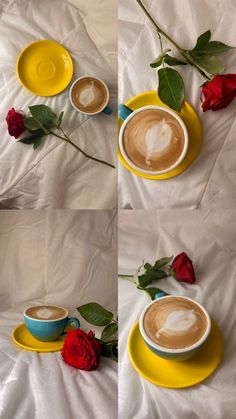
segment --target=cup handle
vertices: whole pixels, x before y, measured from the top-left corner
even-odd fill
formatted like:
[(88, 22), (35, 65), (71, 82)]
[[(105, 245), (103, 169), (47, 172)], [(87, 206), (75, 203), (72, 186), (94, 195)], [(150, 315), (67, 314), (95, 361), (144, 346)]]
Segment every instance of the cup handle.
[(107, 115), (113, 114), (112, 113), (112, 108), (110, 106), (106, 106), (103, 110), (102, 112), (106, 114)]
[(74, 324), (75, 325), (74, 329), (76, 329), (80, 328), (80, 323), (78, 319), (74, 317), (72, 317), (68, 318), (68, 319), (66, 327), (71, 324)]
[[(74, 317), (70, 317), (67, 322), (66, 327), (70, 324), (74, 324), (76, 326), (72, 329), (79, 329), (80, 327), (80, 323), (78, 319)], [(62, 338), (65, 337), (67, 332), (65, 331), (64, 331), (61, 336)]]
[(118, 115), (124, 122), (125, 120), (133, 111), (132, 109), (131, 109), (127, 106), (123, 104), (120, 104), (118, 107)]
[(156, 300), (162, 297), (170, 295), (170, 294), (167, 293), (163, 291), (158, 291), (155, 295), (155, 300)]

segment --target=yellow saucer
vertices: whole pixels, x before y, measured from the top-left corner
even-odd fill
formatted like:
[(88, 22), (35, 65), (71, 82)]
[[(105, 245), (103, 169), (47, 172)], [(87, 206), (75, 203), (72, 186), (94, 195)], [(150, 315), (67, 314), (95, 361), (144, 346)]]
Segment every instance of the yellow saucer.
[(224, 347), (222, 334), (217, 324), (212, 320), (212, 330), (206, 343), (197, 354), (188, 360), (179, 362), (166, 360), (157, 356), (147, 347), (142, 338), (139, 329), (138, 322), (136, 322), (130, 333), (128, 341), (128, 351), (131, 362), (139, 374), (149, 381), (157, 385), (170, 388), (185, 388), (200, 383), (216, 370), (221, 360), (223, 353), (223, 347)]
[[(159, 175), (153, 175), (145, 174), (141, 173), (130, 167), (122, 155), (119, 148), (118, 156), (123, 165), (131, 172), (136, 175), (144, 178), (156, 180), (162, 180), (171, 178), (176, 176), (180, 174), (188, 168), (196, 158), (200, 150), (201, 145), (202, 141), (202, 130), (200, 121), (198, 116), (195, 110), (189, 103), (185, 101), (180, 114), (179, 115), (183, 120), (187, 128), (189, 136), (189, 146), (188, 151), (185, 158), (179, 166), (167, 173)], [(134, 97), (124, 104), (133, 110), (137, 109), (144, 106), (155, 105), (162, 106), (168, 108), (159, 98), (156, 91), (148, 91), (140, 94)], [(118, 130), (122, 126), (123, 122), (119, 117), (118, 120)]]
[(73, 63), (70, 55), (66, 49), (60, 44), (50, 40), (40, 40), (29, 45), (23, 49), (18, 58), (16, 68), (19, 79), (23, 86), (32, 93), (39, 96), (52, 96), (58, 94), (66, 88), (72, 79), (73, 71)]
[(60, 351), (62, 348), (64, 342), (63, 339), (58, 339), (57, 341), (51, 342), (43, 342), (39, 341), (32, 336), (26, 328), (24, 323), (21, 323), (13, 332), (12, 337), (14, 342), (21, 347), (30, 351), (43, 352), (53, 352)]

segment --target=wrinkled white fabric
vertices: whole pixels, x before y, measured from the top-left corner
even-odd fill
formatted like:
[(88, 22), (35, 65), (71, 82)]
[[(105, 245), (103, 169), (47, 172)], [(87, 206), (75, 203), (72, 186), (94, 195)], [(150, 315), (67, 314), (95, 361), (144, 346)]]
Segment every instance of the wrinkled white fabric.
[[(179, 176), (166, 181), (155, 181), (141, 178), (134, 175), (127, 170), (119, 162), (119, 207), (124, 208), (134, 208), (138, 209), (147, 208), (236, 208), (236, 177), (235, 152), (236, 148), (235, 133), (236, 127), (235, 114), (235, 101), (225, 109), (215, 112), (202, 113), (200, 99), (200, 86), (204, 80), (199, 73), (188, 66), (178, 67), (178, 70), (183, 77), (186, 89), (186, 99), (197, 110), (203, 129), (203, 144), (199, 155), (191, 167)], [(159, 41), (155, 30), (138, 5), (135, 0), (120, 0), (119, 5), (119, 102), (123, 103), (139, 93), (156, 89), (157, 85), (156, 70), (152, 69), (149, 65), (160, 53)], [(198, 36), (206, 30), (211, 29), (212, 35), (212, 40), (218, 40), (234, 46), (235, 42), (236, 30), (234, 23), (236, 12), (236, 2), (231, 0), (213, 2), (209, 0), (157, 0), (142, 0), (159, 25), (165, 30), (182, 46), (187, 49), (193, 47)], [(220, 56), (225, 64), (226, 73), (235, 73), (236, 61), (236, 55), (234, 50)], [(173, 52), (177, 52), (164, 39), (164, 48), (171, 47)]]
[(197, 300), (203, 304), (220, 327), (224, 338), (224, 357), (219, 367), (212, 376), (202, 383), (190, 388), (176, 390), (163, 388), (150, 383), (143, 378), (135, 371), (130, 362), (127, 350), (127, 341), (129, 333), (134, 324), (139, 318), (144, 308), (151, 300), (147, 293), (140, 291), (131, 283), (124, 279), (119, 279), (119, 317), (120, 321), (119, 344), (119, 408), (120, 416), (124, 419), (177, 419), (234, 419), (236, 415), (236, 355), (235, 350), (236, 338), (235, 333), (236, 311), (235, 305), (236, 291), (236, 241), (236, 212), (229, 210), (211, 212), (206, 210), (198, 211), (120, 211), (119, 218), (119, 273), (133, 274), (143, 261), (152, 263), (160, 257), (175, 255), (185, 251), (193, 261), (197, 281), (193, 285), (180, 283), (173, 278), (157, 281), (154, 285), (171, 294), (184, 295)]
[[(93, 156), (117, 165), (117, 144), (116, 121), (117, 93), (117, 0), (98, 0), (95, 7), (93, 0), (40, 0), (5, 0), (0, 2), (0, 101), (1, 105), (0, 122), (0, 207), (21, 209), (66, 208), (96, 208), (100, 209), (115, 208), (117, 200), (117, 171), (94, 161), (87, 159), (73, 147), (54, 137), (47, 137), (35, 152), (31, 145), (15, 144), (14, 138), (9, 136), (5, 120), (8, 110), (12, 107), (28, 112), (28, 105), (45, 104), (51, 107), (58, 114), (64, 110), (63, 129), (76, 144)], [(37, 97), (23, 88), (18, 80), (15, 68), (18, 55), (25, 46), (40, 39), (50, 39), (60, 43), (66, 47), (72, 56), (74, 67), (73, 82), (78, 76), (93, 75), (104, 80), (110, 90), (110, 104), (114, 114), (108, 116), (103, 113), (90, 117), (78, 113), (69, 103), (69, 87), (57, 96), (51, 97)]]
[(96, 336), (100, 337), (101, 329), (90, 325), (83, 320), (75, 308), (89, 302), (98, 302), (115, 314), (117, 310), (117, 284), (115, 280), (117, 273), (117, 224), (115, 211), (71, 211), (24, 211), (0, 212), (0, 263), (1, 267), (0, 288), (0, 419), (40, 419), (44, 418), (75, 419), (79, 418), (90, 419), (104, 418), (108, 419), (117, 417), (117, 363), (103, 357), (98, 370), (89, 372), (74, 369), (63, 362), (60, 352), (43, 354), (27, 351), (15, 345), (11, 338), (12, 330), (23, 321), (23, 310), (32, 305), (49, 303), (69, 308), (70, 315), (78, 317), (84, 330), (95, 330)]

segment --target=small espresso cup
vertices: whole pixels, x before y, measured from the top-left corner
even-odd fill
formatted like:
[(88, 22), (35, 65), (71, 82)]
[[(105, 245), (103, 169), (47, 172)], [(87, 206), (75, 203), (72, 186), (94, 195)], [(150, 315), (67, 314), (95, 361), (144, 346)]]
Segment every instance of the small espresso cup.
[(78, 329), (80, 327), (80, 323), (78, 319), (73, 317), (68, 317), (68, 310), (64, 308), (55, 306), (53, 307), (61, 309), (65, 312), (60, 318), (52, 319), (42, 319), (34, 318), (27, 314), (28, 308), (24, 313), (24, 322), (26, 327), (33, 337), (40, 341), (45, 342), (51, 342), (56, 340), (66, 334), (65, 328), (71, 324), (74, 324), (74, 329)]
[[(101, 113), (102, 112), (108, 115), (112, 114), (112, 110), (110, 106), (108, 106), (109, 98), (110, 97), (108, 88), (104, 81), (96, 77), (92, 76), (83, 76), (78, 78), (72, 83), (72, 84), (69, 91), (69, 97), (71, 104), (75, 110), (83, 114), (90, 116), (96, 115)], [(96, 111), (88, 111), (88, 112), (79, 108), (73, 101), (73, 95), (72, 95), (74, 87), (77, 83), (82, 81), (86, 79), (92, 79), (96, 81), (102, 85), (106, 94), (106, 98), (102, 107), (98, 108), (100, 109)]]
[[(124, 104), (120, 104), (118, 108), (118, 115), (123, 122), (119, 132), (119, 145), (120, 151), (123, 157), (130, 167), (134, 169), (140, 173), (152, 175), (159, 175), (167, 173), (179, 166), (184, 159), (188, 150), (189, 142), (188, 132), (186, 127), (183, 121), (177, 113), (165, 107), (153, 105), (148, 106), (144, 106), (135, 110), (133, 110)], [(137, 114), (145, 110), (153, 110), (151, 109), (160, 110), (169, 114), (177, 120), (183, 131), (184, 137), (184, 144), (182, 152), (178, 159), (172, 165), (165, 169), (152, 171), (141, 168), (135, 164), (131, 160), (127, 154), (124, 145), (124, 141), (123, 137), (124, 135), (125, 129), (131, 119)]]
[[(139, 322), (139, 327), (141, 335), (145, 343), (152, 352), (159, 357), (169, 360), (178, 361), (183, 361), (188, 359), (195, 355), (201, 348), (207, 340), (211, 330), (211, 320), (209, 315), (204, 307), (198, 302), (190, 298), (184, 296), (174, 295), (170, 295), (161, 291), (156, 294), (156, 299), (149, 304), (143, 311), (140, 317)], [(198, 305), (205, 315), (207, 320), (207, 326), (205, 331), (203, 335), (197, 342), (190, 346), (186, 348), (182, 349), (172, 349), (161, 346), (156, 343), (152, 341), (146, 333), (144, 327), (144, 318), (145, 314), (150, 307), (151, 306), (156, 303), (156, 300), (164, 299), (167, 299), (171, 297), (180, 297), (189, 301), (191, 301), (195, 304)]]

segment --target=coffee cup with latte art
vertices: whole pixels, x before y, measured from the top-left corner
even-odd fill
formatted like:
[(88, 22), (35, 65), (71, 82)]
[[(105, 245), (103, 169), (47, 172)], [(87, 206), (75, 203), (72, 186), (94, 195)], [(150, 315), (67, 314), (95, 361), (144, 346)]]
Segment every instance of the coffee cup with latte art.
[(141, 173), (152, 175), (164, 174), (176, 168), (182, 162), (186, 155), (189, 143), (187, 130), (184, 123), (177, 113), (167, 108), (159, 106), (146, 106), (133, 111), (125, 105), (119, 105), (119, 116), (124, 121), (119, 134), (119, 146), (122, 155), (130, 167)]
[(211, 328), (211, 321), (209, 315), (203, 306), (194, 300), (183, 296), (178, 296), (166, 295), (158, 298), (146, 307), (141, 316), (139, 322), (140, 332), (145, 343), (149, 348), (153, 352), (160, 357), (171, 360), (180, 361), (188, 359), (197, 353), (208, 338)]
[(90, 115), (94, 115), (98, 114), (102, 112), (108, 115), (112, 113), (112, 109), (108, 106), (109, 98), (109, 91), (107, 85), (100, 79), (90, 76), (84, 76), (75, 80), (71, 86), (69, 93), (70, 102), (74, 108), (79, 112), (83, 114)]
[(40, 341), (47, 342), (54, 341), (56, 340), (65, 334), (65, 328), (71, 324), (73, 324), (76, 329), (80, 327), (80, 323), (78, 319), (72, 317), (68, 318), (68, 310), (64, 308), (56, 306), (50, 305), (42, 305), (28, 308), (24, 313), (24, 321), (26, 327), (33, 337)]

